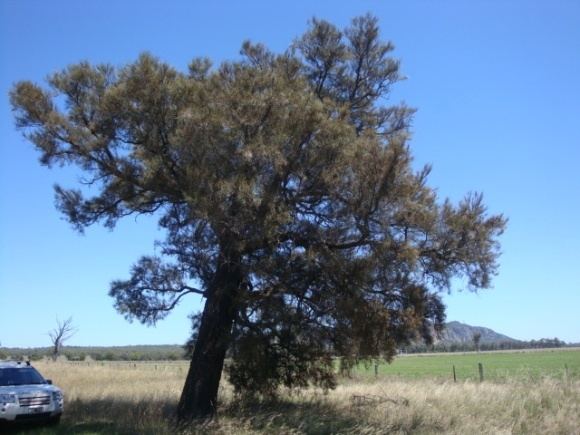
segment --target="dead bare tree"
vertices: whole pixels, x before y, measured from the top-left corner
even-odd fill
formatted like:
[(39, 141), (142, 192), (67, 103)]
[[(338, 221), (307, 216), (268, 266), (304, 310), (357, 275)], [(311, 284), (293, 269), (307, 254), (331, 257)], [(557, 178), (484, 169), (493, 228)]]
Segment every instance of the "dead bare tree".
[(59, 355), (64, 342), (71, 338), (77, 331), (72, 322), (72, 317), (69, 318), (61, 322), (57, 317), (57, 326), (47, 334), (51, 337), (53, 349), (52, 354), (52, 358), (54, 362)]

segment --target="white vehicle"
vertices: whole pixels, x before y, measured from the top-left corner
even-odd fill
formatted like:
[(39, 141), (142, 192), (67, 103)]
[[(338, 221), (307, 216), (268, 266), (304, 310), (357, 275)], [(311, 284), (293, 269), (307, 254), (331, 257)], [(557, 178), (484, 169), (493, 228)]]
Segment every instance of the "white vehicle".
[(51, 380), (45, 380), (41, 374), (28, 362), (12, 361), (0, 361), (0, 422), (5, 421), (45, 420), (55, 424), (59, 422), (63, 409), (63, 395), (61, 389), (51, 384)]

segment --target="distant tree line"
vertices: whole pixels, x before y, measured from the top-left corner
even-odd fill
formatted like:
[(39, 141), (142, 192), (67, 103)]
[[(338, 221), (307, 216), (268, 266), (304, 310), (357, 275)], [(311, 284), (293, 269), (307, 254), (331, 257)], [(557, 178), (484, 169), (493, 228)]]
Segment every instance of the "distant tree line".
[[(68, 347), (60, 354), (70, 361), (85, 361), (89, 360), (100, 361), (173, 361), (185, 359), (185, 353), (183, 347), (178, 345), (165, 345), (161, 346), (137, 346), (115, 347)], [(0, 359), (22, 359), (27, 358), (33, 361), (37, 361), (47, 357), (53, 358), (53, 349), (48, 347), (42, 348), (6, 348), (0, 349)]]
[[(187, 346), (171, 345), (148, 346), (100, 347), (68, 347), (61, 353), (68, 361), (174, 361), (187, 359), (187, 355), (192, 353), (192, 343), (188, 342)], [(567, 343), (557, 338), (543, 338), (538, 340), (524, 341), (479, 342), (479, 351), (531, 349), (573, 347), (580, 346), (580, 343)], [(423, 343), (417, 343), (401, 348), (402, 353), (458, 352), (477, 351), (474, 341), (468, 342), (440, 342), (429, 346)], [(0, 348), (0, 359), (28, 359), (36, 361), (46, 358), (52, 358), (53, 350), (50, 346), (41, 348)]]
[(462, 352), (479, 350), (482, 351), (508, 350), (528, 349), (557, 348), (569, 346), (574, 346), (556, 338), (543, 338), (538, 340), (522, 341), (481, 342), (475, 343), (474, 341), (464, 342), (441, 342), (430, 345), (423, 343), (414, 343), (400, 349), (402, 353), (417, 353), (440, 352)]

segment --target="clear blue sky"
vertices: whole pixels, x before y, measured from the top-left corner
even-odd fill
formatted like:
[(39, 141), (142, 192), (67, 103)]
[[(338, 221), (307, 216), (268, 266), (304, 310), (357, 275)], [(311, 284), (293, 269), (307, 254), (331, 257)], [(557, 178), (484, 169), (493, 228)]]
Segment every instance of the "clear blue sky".
[(200, 299), (186, 299), (172, 315), (153, 329), (127, 322), (115, 312), (107, 293), (110, 280), (127, 277), (131, 265), (140, 255), (153, 252), (153, 241), (158, 235), (154, 220), (127, 218), (113, 233), (96, 226), (79, 237), (53, 208), (53, 183), (73, 184), (78, 175), (74, 170), (40, 167), (36, 151), (15, 131), (7, 95), (11, 85), (22, 78), (41, 82), (48, 74), (83, 59), (120, 65), (135, 59), (140, 52), (148, 51), (184, 71), (193, 56), (208, 56), (217, 62), (237, 57), (242, 40), (252, 39), (280, 52), (305, 29), (308, 18), (316, 16), (343, 26), (353, 17), (370, 11), (379, 17), (383, 38), (393, 40), (407, 80), (397, 86), (391, 99), (417, 107), (412, 145), (417, 167), (429, 162), (435, 166), (429, 181), (442, 196), (457, 200), (469, 191), (482, 191), (491, 212), (502, 212), (511, 219), (502, 240), (501, 270), (492, 289), (475, 294), (455, 291), (445, 297), (449, 319), (492, 328), (517, 339), (556, 337), (569, 341), (580, 341), (580, 51), (580, 2), (574, 0), (342, 1), (149, 1), (62, 1), (0, 0), (0, 325), (0, 342), (5, 346), (29, 346), (48, 345), (47, 331), (55, 325), (55, 318), (72, 316), (79, 330), (70, 345), (105, 345), (183, 343), (189, 333), (187, 314), (200, 308)]

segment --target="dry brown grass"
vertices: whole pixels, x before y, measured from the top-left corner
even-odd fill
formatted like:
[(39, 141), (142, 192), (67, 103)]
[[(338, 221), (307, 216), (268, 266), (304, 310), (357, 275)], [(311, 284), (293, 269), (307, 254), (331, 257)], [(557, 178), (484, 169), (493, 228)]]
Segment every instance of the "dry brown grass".
[[(547, 378), (535, 383), (522, 381), (495, 383), (457, 383), (428, 380), (407, 381), (386, 379), (373, 382), (358, 380), (345, 380), (337, 389), (326, 394), (320, 390), (312, 389), (295, 393), (284, 392), (277, 402), (243, 402), (234, 397), (230, 387), (224, 382), (220, 391), (221, 406), (218, 420), (177, 432), (171, 420), (185, 376), (186, 364), (163, 365), (143, 364), (81, 366), (62, 363), (40, 363), (36, 366), (65, 391), (66, 409), (60, 428), (34, 429), (35, 433), (134, 434), (210, 433), (227, 434), (415, 434), (447, 433), (452, 434), (580, 434), (580, 382), (576, 380), (568, 382)], [(356, 395), (370, 398), (366, 404), (353, 403), (351, 398)], [(383, 397), (396, 400), (381, 402)]]

